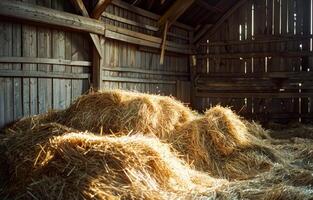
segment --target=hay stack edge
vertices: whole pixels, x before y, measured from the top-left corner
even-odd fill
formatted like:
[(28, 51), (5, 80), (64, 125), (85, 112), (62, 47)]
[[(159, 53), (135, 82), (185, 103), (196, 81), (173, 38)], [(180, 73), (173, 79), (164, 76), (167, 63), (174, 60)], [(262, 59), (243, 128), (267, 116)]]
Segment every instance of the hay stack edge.
[(200, 115), (174, 98), (119, 90), (95, 92), (79, 97), (67, 110), (53, 111), (43, 114), (22, 119), (1, 130), (0, 141), (0, 199), (104, 199), (211, 199), (313, 199), (313, 148), (311, 138), (301, 138), (302, 134), (294, 134), (292, 139), (273, 138), (271, 132), (266, 131), (257, 123), (244, 120), (227, 108), (217, 106)]

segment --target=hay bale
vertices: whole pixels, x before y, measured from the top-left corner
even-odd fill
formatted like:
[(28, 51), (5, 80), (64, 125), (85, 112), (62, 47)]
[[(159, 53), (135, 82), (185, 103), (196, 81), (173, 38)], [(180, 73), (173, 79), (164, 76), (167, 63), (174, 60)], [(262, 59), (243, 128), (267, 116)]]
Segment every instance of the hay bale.
[(6, 191), (10, 199), (20, 198), (25, 199), (127, 199), (176, 199), (199, 194), (206, 191), (210, 187), (225, 183), (226, 181), (212, 178), (205, 174), (193, 170), (172, 151), (169, 146), (161, 142), (156, 138), (135, 135), (118, 137), (98, 136), (86, 133), (68, 133), (68, 129), (63, 129), (61, 125), (51, 124), (49, 129), (37, 128), (28, 133), (15, 135), (13, 143), (13, 135), (7, 142), (7, 158), (10, 162), (11, 178)]
[(49, 123), (47, 124), (42, 124), (33, 126), (32, 129), (22, 131), (12, 132), (9, 134), (2, 136), (2, 140), (0, 145), (4, 149), (2, 155), (4, 160), (6, 160), (6, 164), (9, 170), (10, 182), (17, 188), (22, 187), (27, 184), (31, 176), (30, 172), (38, 168), (39, 163), (37, 162), (41, 155), (43, 149), (50, 139), (54, 136), (61, 135), (66, 133), (76, 131), (74, 130), (56, 123)]
[(46, 113), (40, 114), (39, 115), (35, 115), (28, 117), (24, 117), (20, 119), (5, 126), (2, 130), (2, 131), (4, 134), (8, 134), (18, 132), (22, 132), (33, 129), (33, 128), (42, 124), (50, 123), (54, 122), (56, 123), (61, 120), (60, 119), (62, 116), (63, 112), (61, 111), (54, 110), (50, 110)]
[(240, 120), (239, 116), (235, 115), (230, 109), (217, 106), (207, 111), (204, 116), (186, 123), (175, 132), (174, 136), (170, 142), (172, 143), (174, 148), (184, 155), (187, 160), (195, 165), (196, 169), (208, 172), (215, 177), (221, 177), (231, 179), (247, 179), (270, 169), (274, 162), (278, 161), (279, 159), (278, 153), (273, 149), (265, 144), (260, 140), (248, 133), (248, 131), (244, 123)]
[(97, 92), (82, 96), (75, 101), (65, 112), (62, 123), (66, 125), (83, 131), (87, 130), (93, 132), (99, 132), (103, 131), (107, 133), (114, 132), (112, 133), (124, 132), (128, 134), (131, 131), (145, 133), (152, 133), (156, 135), (160, 138), (166, 138), (169, 133), (181, 124), (194, 118), (195, 113), (178, 101), (170, 97), (166, 97), (133, 92), (129, 92), (120, 90), (112, 90), (110, 91)]

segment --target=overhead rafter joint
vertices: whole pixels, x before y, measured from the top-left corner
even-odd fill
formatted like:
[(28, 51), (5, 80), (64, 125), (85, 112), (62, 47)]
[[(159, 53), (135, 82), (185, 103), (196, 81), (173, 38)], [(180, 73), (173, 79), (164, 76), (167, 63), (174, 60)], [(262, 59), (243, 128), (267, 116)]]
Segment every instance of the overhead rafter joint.
[(95, 19), (99, 19), (100, 18), (102, 14), (110, 3), (111, 3), (112, 0), (99, 0), (92, 12), (91, 15), (91, 17)]
[(202, 36), (197, 44), (203, 42), (203, 38), (206, 37), (208, 38), (215, 33), (226, 20), (236, 11), (244, 5), (247, 1), (248, 0), (241, 0), (238, 2), (225, 13), (215, 24), (212, 28), (211, 28)]
[(199, 29), (193, 38), (192, 43), (193, 44), (199, 40), (213, 25), (211, 24), (207, 24), (203, 25), (201, 29)]
[(223, 12), (223, 10), (215, 6), (210, 5), (207, 1), (203, 0), (196, 0), (196, 3), (202, 7), (203, 7), (209, 11), (217, 13), (219, 13)]
[[(84, 17), (90, 17), (88, 12), (82, 0), (71, 0), (72, 3), (77, 11), (81, 13)], [(91, 33), (89, 33), (90, 36), (96, 49), (98, 54), (99, 54), (100, 57), (102, 57), (102, 52), (100, 44), (99, 36), (95, 34)]]
[(168, 27), (170, 27), (185, 11), (193, 4), (195, 0), (176, 0), (174, 4), (166, 11), (164, 15), (162, 15), (158, 21), (158, 25), (159, 27), (163, 27), (168, 20)]

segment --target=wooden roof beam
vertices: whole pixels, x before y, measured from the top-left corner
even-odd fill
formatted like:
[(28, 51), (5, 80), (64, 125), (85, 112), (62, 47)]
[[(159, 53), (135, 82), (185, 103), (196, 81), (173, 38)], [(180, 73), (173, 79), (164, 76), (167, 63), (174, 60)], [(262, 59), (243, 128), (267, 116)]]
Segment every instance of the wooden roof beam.
[(185, 11), (196, 1), (194, 0), (176, 0), (174, 4), (167, 10), (163, 16), (161, 16), (158, 22), (158, 26), (161, 27), (163, 27), (168, 20), (168, 27), (170, 27)]
[(203, 0), (196, 0), (196, 3), (200, 6), (204, 8), (209, 11), (217, 13), (219, 13), (223, 12), (223, 10), (215, 6), (210, 5), (207, 1)]
[(66, 12), (60, 11), (53, 9), (27, 3), (16, 1), (0, 0), (0, 17), (4, 16), (5, 17), (13, 18), (23, 20), (32, 23), (44, 25), (48, 25), (58, 27), (62, 27), (66, 29), (70, 29), (73, 30), (99, 34), (104, 36), (105, 30), (105, 24), (97, 20), (92, 19), (73, 14)]
[(192, 41), (193, 44), (199, 40), (212, 26), (212, 24), (206, 24), (202, 26), (201, 29), (199, 29), (193, 38)]
[(102, 14), (110, 3), (111, 3), (111, 0), (99, 0), (92, 12), (91, 15), (91, 17), (95, 19), (99, 19), (100, 18)]
[(200, 39), (198, 43), (203, 42), (204, 38), (203, 40), (204, 37), (208, 38), (214, 34), (227, 19), (236, 11), (244, 5), (247, 1), (248, 0), (240, 0), (232, 7), (216, 22), (214, 26), (207, 31)]

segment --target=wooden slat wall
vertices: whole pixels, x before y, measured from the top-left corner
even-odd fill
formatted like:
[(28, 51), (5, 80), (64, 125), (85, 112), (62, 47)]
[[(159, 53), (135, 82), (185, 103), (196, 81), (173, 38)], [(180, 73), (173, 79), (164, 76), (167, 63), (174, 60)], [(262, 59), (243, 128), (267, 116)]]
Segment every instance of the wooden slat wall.
[[(263, 121), (276, 120), (281, 122), (300, 121), (306, 122), (313, 119), (311, 98), (312, 92), (311, 84), (313, 79), (308, 76), (312, 68), (312, 47), (309, 43), (312, 41), (311, 0), (248, 0), (247, 3), (226, 20), (215, 34), (208, 39), (208, 44), (202, 44), (198, 49), (197, 74), (196, 85), (197, 91), (195, 95), (196, 102), (195, 107), (202, 111), (217, 104), (230, 106), (240, 114)], [(300, 76), (295, 77), (293, 74), (300, 72)], [(280, 77), (287, 73), (290, 77)], [(256, 93), (255, 97), (250, 93)], [(258, 77), (253, 79), (248, 77)]]
[[(2, 19), (0, 22), (0, 58), (9, 57), (18, 57), (21, 62), (10, 63), (3, 60), (0, 64), (0, 128), (6, 124), (18, 119), (21, 117), (42, 113), (50, 109), (61, 109), (66, 107), (78, 96), (86, 92), (89, 87), (89, 81), (88, 79), (91, 63), (90, 47), (88, 35), (61, 30), (52, 29), (22, 24), (15, 22), (8, 22)], [(56, 59), (55, 64), (37, 63), (22, 62), (25, 57), (38, 58), (60, 59), (68, 61), (89, 61), (83, 63), (84, 66), (76, 66), (69, 63), (68, 65), (60, 65)], [(27, 0), (27, 3), (36, 4), (59, 10), (63, 10), (70, 7), (69, 4), (64, 4), (64, 0)], [(88, 75), (84, 78), (72, 78), (68, 75), (76, 75)], [(12, 70), (12, 76), (6, 75)], [(55, 73), (59, 73), (56, 79)], [(23, 73), (16, 73), (17, 71)]]
[[(161, 49), (146, 47), (110, 39), (106, 39), (104, 49), (104, 66), (102, 67), (104, 71), (104, 75), (103, 79), (104, 83), (103, 89), (113, 89), (115, 88), (131, 90), (156, 94), (171, 95), (187, 103), (190, 103), (189, 59), (189, 55), (170, 52), (166, 52), (164, 65), (160, 65), (160, 55)], [(151, 14), (152, 17), (147, 16), (146, 12), (144, 16), (118, 5), (109, 5), (102, 18), (107, 24), (142, 33), (149, 35), (160, 37), (161, 33), (157, 31), (158, 29), (156, 25), (157, 21), (155, 14)], [(184, 27), (180, 27), (173, 25), (169, 30), (169, 34), (168, 41), (176, 45), (189, 45), (190, 30), (184, 29)]]

